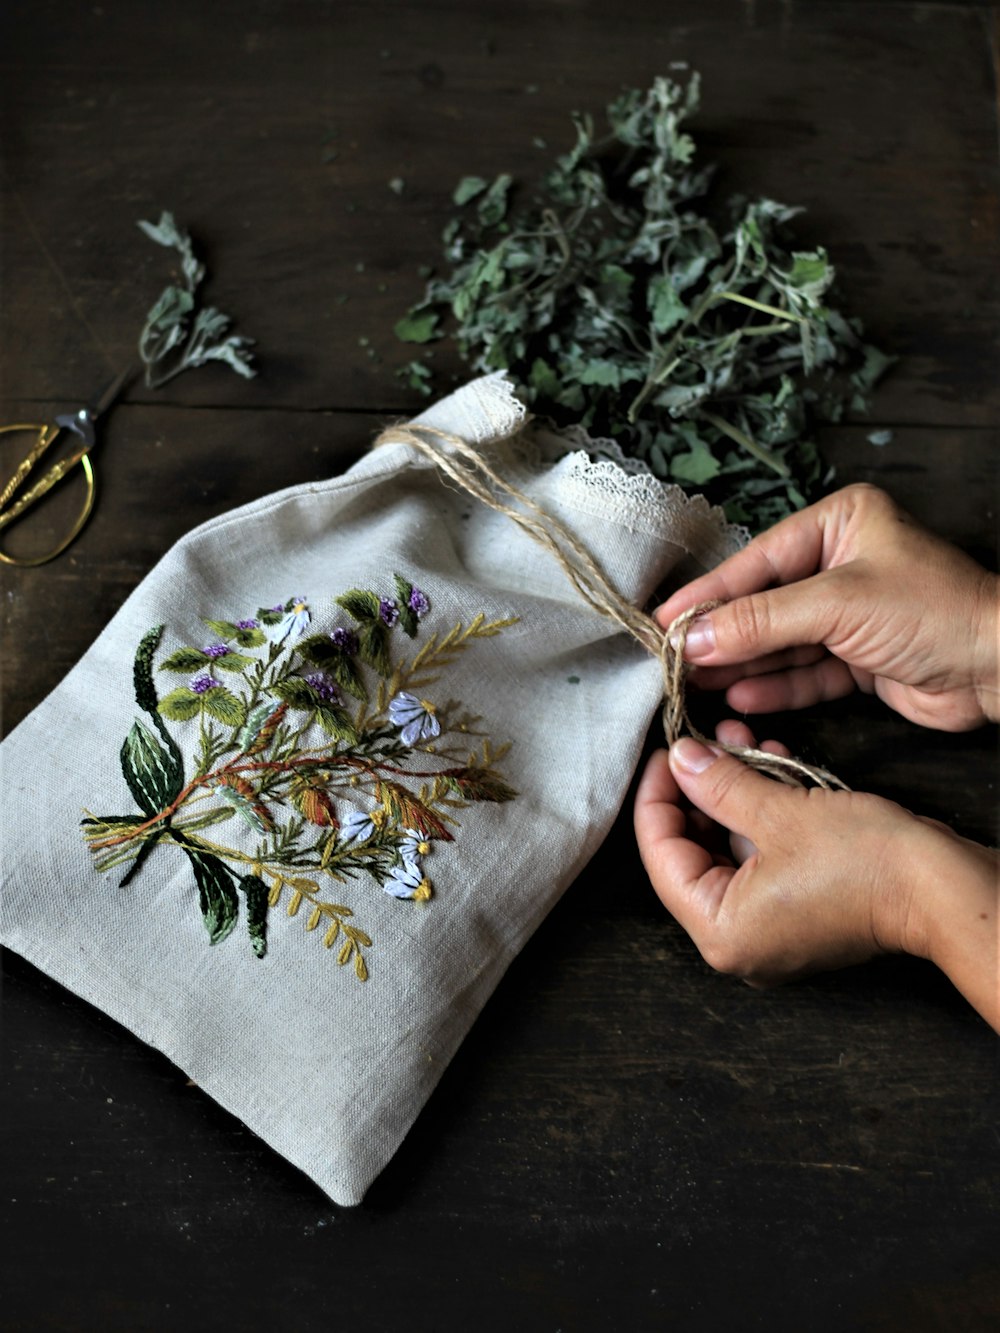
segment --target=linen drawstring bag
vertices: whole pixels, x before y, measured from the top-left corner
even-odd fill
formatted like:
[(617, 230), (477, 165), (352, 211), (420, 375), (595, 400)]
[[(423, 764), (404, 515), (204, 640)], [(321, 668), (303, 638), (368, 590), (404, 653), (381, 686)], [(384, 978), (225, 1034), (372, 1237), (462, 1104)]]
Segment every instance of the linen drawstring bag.
[[(429, 457), (393, 432), (341, 477), (280, 491), (202, 525), (179, 542), (138, 586), (74, 670), (0, 746), (4, 842), (1, 941), (156, 1048), (340, 1204), (355, 1204), (390, 1158), (509, 963), (602, 841), (620, 808), (663, 688), (657, 659), (579, 595), (565, 571), (523, 528), (458, 487)], [(642, 607), (657, 588), (708, 569), (736, 548), (740, 537), (708, 505), (627, 466), (614, 448), (531, 425), (506, 381), (498, 374), (475, 381), (428, 410), (416, 424), (467, 443), (583, 545), (624, 600)]]

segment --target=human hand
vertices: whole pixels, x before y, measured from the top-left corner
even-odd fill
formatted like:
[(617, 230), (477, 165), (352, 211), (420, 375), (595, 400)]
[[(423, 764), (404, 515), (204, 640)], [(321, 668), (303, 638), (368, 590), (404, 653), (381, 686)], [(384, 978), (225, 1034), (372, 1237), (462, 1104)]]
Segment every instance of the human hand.
[[(790, 787), (764, 777), (732, 757), (685, 738), (651, 758), (636, 794), (635, 825), (640, 852), (654, 889), (712, 967), (762, 987), (812, 971), (857, 963), (883, 952), (906, 951), (935, 961), (992, 1025), (1000, 1026), (1000, 996), (997, 973), (997, 854), (961, 838), (934, 821), (918, 818), (894, 803), (871, 794)], [(753, 736), (741, 722), (721, 723), (717, 739), (727, 744), (754, 745)], [(762, 748), (785, 754), (784, 748), (768, 741)], [(726, 850), (717, 843), (730, 832)]]
[(957, 549), (923, 529), (879, 489), (855, 484), (780, 522), (708, 574), (687, 585), (656, 610), (656, 618), (663, 628), (700, 603), (722, 600), (725, 604), (691, 622), (684, 657), (698, 668), (693, 679), (701, 688), (724, 688), (729, 706), (743, 713), (774, 712), (841, 697), (857, 687), (877, 696), (910, 720), (942, 730), (963, 731), (1000, 716), (998, 688), (998, 579)]

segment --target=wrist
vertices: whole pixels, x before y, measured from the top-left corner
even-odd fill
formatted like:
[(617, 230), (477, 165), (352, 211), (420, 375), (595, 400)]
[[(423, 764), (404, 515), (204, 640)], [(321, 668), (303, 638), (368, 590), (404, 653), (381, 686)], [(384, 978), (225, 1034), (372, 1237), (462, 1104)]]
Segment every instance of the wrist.
[(971, 842), (941, 827), (921, 821), (922, 833), (912, 839), (911, 884), (901, 938), (905, 951), (927, 959), (940, 968), (988, 1022), (1000, 1030), (1000, 941), (998, 935), (998, 901), (1000, 897), (1000, 858), (995, 850)]

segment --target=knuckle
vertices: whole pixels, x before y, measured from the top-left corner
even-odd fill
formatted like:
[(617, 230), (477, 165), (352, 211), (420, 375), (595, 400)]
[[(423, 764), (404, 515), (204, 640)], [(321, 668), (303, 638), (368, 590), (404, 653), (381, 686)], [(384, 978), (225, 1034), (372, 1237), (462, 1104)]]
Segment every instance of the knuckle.
[(702, 943), (701, 950), (703, 959), (713, 971), (725, 975), (742, 976), (746, 970), (746, 958), (743, 950), (737, 942), (725, 935), (717, 935)]
[(753, 656), (757, 654), (762, 643), (767, 641), (771, 624), (771, 611), (770, 600), (766, 592), (739, 599), (729, 605), (731, 629), (735, 646), (744, 656)]
[(873, 513), (887, 513), (894, 512), (896, 508), (895, 502), (889, 494), (881, 488), (871, 483), (865, 482), (855, 482), (845, 488), (845, 495), (855, 507)]
[(767, 825), (767, 804), (762, 805), (758, 786), (759, 776), (739, 760), (724, 755), (710, 768), (711, 782), (707, 794), (711, 807), (719, 818), (730, 827), (729, 819), (734, 823), (742, 823), (749, 817), (759, 824), (763, 833)]

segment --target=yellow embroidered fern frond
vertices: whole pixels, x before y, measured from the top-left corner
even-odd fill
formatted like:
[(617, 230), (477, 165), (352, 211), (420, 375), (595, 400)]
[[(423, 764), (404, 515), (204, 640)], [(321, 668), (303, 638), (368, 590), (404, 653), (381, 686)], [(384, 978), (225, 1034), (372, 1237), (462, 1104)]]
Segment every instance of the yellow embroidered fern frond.
[(432, 634), (415, 656), (409, 666), (399, 666), (390, 680), (387, 693), (389, 699), (403, 687), (422, 688), (436, 680), (442, 670), (453, 662), (476, 640), (494, 637), (519, 621), (518, 617), (503, 618), (487, 622), (484, 613), (479, 612), (464, 628), (460, 620), (442, 637)]

